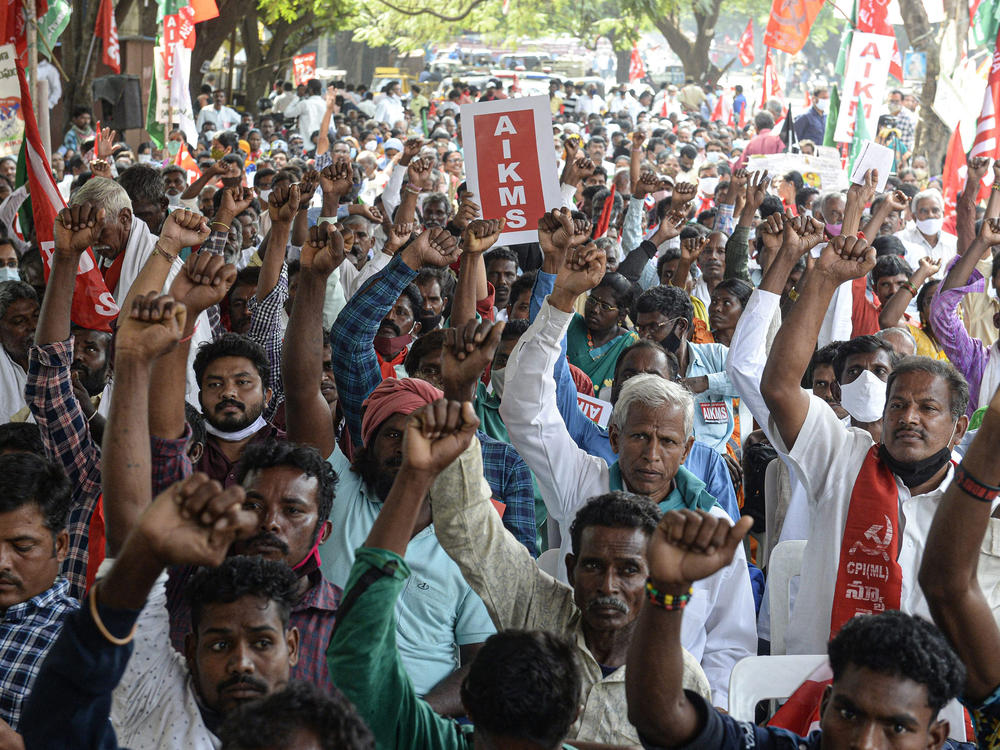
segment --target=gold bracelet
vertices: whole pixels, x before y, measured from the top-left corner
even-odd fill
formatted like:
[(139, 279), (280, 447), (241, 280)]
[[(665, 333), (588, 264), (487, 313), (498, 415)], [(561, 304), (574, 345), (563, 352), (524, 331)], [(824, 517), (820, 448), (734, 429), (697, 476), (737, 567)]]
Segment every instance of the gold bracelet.
[(94, 623), (103, 637), (115, 646), (124, 646), (131, 642), (134, 638), (137, 627), (137, 622), (133, 624), (132, 630), (126, 638), (118, 638), (114, 636), (107, 630), (100, 617), (97, 609), (96, 598), (96, 591), (100, 582), (95, 582), (88, 593), (90, 612)]
[(176, 254), (172, 254), (163, 249), (160, 245), (160, 241), (157, 241), (154, 246), (153, 255), (158, 254), (162, 256), (166, 259), (172, 264), (178, 257)]
[(230, 229), (230, 226), (218, 221), (213, 221), (209, 224), (212, 226), (217, 225), (225, 228), (225, 231), (228, 233)]

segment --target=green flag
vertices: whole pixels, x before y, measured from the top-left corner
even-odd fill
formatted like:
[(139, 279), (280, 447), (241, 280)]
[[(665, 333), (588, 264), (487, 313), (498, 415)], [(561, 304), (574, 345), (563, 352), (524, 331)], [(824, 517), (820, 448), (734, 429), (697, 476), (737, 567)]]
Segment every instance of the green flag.
[(1000, 24), (1000, 0), (980, 0), (974, 11), (971, 27), (971, 38), (973, 46), (978, 47), (988, 45), (992, 46), (995, 42)]
[(51, 59), (51, 52), (70, 20), (72, 9), (67, 0), (52, 0), (46, 14), (38, 21), (38, 31), (43, 43), (39, 48), (40, 52)]
[(166, 140), (166, 135), (163, 123), (157, 121), (156, 116), (158, 93), (157, 78), (154, 65), (154, 74), (152, 77), (146, 116), (146, 131), (149, 133), (150, 139), (158, 148), (164, 148)]
[(853, 0), (851, 8), (851, 14), (850, 21), (846, 26), (842, 34), (840, 48), (835, 67), (835, 74), (838, 78), (842, 78), (845, 74), (847, 57), (853, 37), (853, 30), (857, 25), (857, 0)]
[[(18, 211), (21, 232), (24, 237), (28, 237), (34, 234), (34, 221), (30, 193), (21, 205)], [(26, 158), (26, 151), (27, 137), (22, 142), (18, 156), (15, 177), (15, 189), (28, 184), (28, 179)]]
[(831, 88), (823, 142), (822, 146), (835, 146), (834, 135), (839, 114), (840, 99), (838, 86), (834, 83)]
[(853, 174), (853, 170), (856, 158), (859, 156), (863, 145), (865, 141), (872, 140), (867, 129), (867, 124), (863, 107), (859, 97), (857, 105), (854, 131), (849, 150), (848, 161), (848, 175)]
[(162, 24), (164, 16), (169, 15), (173, 15), (179, 12), (181, 8), (185, 7), (189, 4), (188, 0), (155, 0), (158, 6), (157, 17), (157, 24)]

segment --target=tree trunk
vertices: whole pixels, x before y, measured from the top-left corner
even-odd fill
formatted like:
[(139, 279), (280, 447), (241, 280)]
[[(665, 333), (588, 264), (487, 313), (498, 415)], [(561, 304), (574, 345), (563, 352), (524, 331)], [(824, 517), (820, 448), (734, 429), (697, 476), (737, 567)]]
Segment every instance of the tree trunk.
[(257, 39), (257, 0), (218, 0), (218, 6), (220, 14), (217, 18), (198, 24), (196, 28), (197, 42), (192, 53), (190, 84), (193, 99), (198, 95), (203, 79), (201, 68), (204, 62), (210, 61), (242, 20), (252, 21), (252, 37)]
[(62, 131), (58, 131), (53, 127), (53, 143), (61, 143), (63, 135), (70, 126), (72, 111), (77, 106), (93, 107), (91, 84), (95, 76), (95, 71), (101, 59), (101, 40), (95, 41), (89, 67), (84, 70), (91, 44), (99, 6), (98, 0), (87, 0), (86, 4), (81, 3), (74, 8), (67, 31), (68, 37), (64, 33), (63, 38), (61, 61), (69, 79), (65, 88), (64, 99), (67, 103)]
[(693, 10), (696, 23), (696, 35), (693, 41), (680, 27), (679, 19), (675, 11), (671, 11), (670, 15), (650, 15), (650, 19), (665, 38), (672, 51), (679, 57), (684, 68), (685, 77), (690, 77), (699, 82), (715, 81), (720, 74), (719, 68), (709, 60), (709, 52), (721, 6), (721, 0), (712, 0), (711, 6), (706, 9), (693, 2)]

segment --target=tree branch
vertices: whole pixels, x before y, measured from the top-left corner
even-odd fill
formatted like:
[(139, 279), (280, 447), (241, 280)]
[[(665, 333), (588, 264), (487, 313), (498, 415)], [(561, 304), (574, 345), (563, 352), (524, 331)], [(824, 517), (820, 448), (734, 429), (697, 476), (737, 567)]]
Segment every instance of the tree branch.
[(411, 9), (404, 8), (394, 5), (386, 0), (378, 0), (379, 2), (392, 10), (404, 15), (415, 16), (425, 14), (430, 15), (446, 22), (455, 22), (460, 21), (467, 17), (475, 8), (482, 4), (486, 0), (473, 0), (467, 8), (463, 12), (458, 15), (452, 16), (447, 16), (437, 12), (429, 8)]

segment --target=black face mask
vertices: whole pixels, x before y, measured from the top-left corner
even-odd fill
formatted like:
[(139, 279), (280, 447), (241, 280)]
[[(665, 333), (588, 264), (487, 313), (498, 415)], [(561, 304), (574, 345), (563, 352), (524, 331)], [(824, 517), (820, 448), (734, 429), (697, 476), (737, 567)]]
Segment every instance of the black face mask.
[(928, 457), (919, 461), (910, 463), (901, 462), (890, 455), (884, 444), (879, 444), (879, 451), (880, 457), (894, 474), (898, 476), (908, 488), (916, 487), (928, 481), (944, 467), (951, 460), (951, 451), (949, 447), (945, 447)]
[(660, 343), (667, 351), (676, 354), (680, 348), (681, 340), (676, 334), (672, 328), (670, 332)]

